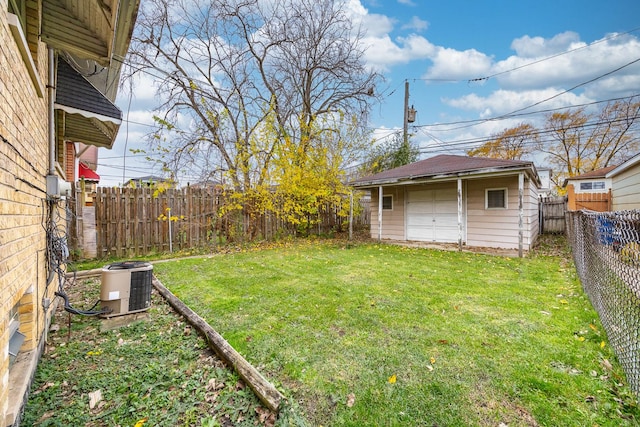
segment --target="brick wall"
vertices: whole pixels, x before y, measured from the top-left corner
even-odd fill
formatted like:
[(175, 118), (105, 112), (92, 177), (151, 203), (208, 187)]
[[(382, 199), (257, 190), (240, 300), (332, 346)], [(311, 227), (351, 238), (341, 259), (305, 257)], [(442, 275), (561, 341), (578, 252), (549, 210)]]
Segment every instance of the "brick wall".
[[(9, 412), (9, 400), (22, 397), (10, 396), (8, 344), (9, 311), (14, 307), (18, 308), (20, 323), (20, 331), (27, 336), (21, 349), (23, 354), (36, 349), (49, 313), (44, 313), (41, 302), (46, 290), (52, 301), (55, 286), (46, 287), (45, 249), (46, 241), (42, 223), (45, 212), (46, 176), (48, 169), (47, 104), (46, 91), (43, 98), (38, 96), (7, 21), (6, 0), (0, 3), (0, 90), (0, 427), (11, 423), (15, 414)], [(26, 34), (32, 55), (42, 82), (47, 82), (47, 53), (45, 45), (37, 42), (37, 36)], [(30, 5), (38, 6), (38, 2), (29, 1)]]

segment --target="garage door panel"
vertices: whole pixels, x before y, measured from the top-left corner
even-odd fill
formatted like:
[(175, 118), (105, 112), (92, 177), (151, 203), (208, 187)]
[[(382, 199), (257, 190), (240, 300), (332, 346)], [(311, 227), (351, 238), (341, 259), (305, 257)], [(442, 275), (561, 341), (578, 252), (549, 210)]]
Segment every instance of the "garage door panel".
[(434, 208), (434, 212), (437, 214), (453, 214), (457, 215), (457, 200), (453, 201), (444, 201), (436, 202)]
[(434, 190), (413, 190), (415, 191), (410, 191), (408, 194), (408, 200), (411, 204), (411, 202), (432, 201), (434, 197)]
[(441, 242), (456, 242), (458, 238), (457, 205), (457, 188), (445, 188), (434, 190), (420, 190), (408, 192), (407, 199), (407, 240), (415, 240)]
[(432, 226), (433, 224), (433, 217), (431, 216), (415, 216), (409, 218), (407, 223), (409, 227), (414, 226)]

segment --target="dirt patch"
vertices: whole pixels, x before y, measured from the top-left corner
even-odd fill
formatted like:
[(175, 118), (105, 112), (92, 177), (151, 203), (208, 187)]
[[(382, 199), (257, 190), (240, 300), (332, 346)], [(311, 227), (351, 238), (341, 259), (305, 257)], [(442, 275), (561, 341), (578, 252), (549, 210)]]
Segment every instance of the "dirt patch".
[(506, 426), (513, 427), (517, 426), (522, 427), (538, 427), (539, 425), (531, 413), (516, 401), (510, 400), (502, 396), (497, 396), (487, 391), (486, 387), (479, 385), (473, 392), (470, 398), (474, 406), (474, 411), (480, 420), (479, 424), (484, 425)]

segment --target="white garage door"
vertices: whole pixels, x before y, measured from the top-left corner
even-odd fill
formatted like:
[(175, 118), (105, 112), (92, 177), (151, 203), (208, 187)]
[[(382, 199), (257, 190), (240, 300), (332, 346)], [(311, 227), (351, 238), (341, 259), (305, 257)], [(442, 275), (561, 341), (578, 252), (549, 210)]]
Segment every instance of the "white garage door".
[(416, 190), (408, 192), (407, 207), (407, 240), (441, 242), (458, 242), (457, 188), (448, 188)]

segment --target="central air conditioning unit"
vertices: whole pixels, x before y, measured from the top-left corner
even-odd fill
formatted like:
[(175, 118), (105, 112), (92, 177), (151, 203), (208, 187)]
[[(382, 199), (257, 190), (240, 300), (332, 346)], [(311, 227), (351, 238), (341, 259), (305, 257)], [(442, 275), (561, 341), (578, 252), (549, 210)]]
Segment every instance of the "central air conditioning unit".
[(111, 264), (103, 268), (101, 274), (100, 305), (103, 310), (112, 310), (102, 315), (104, 317), (111, 317), (149, 310), (151, 303), (152, 275), (153, 266), (147, 262), (133, 261), (124, 262)]

